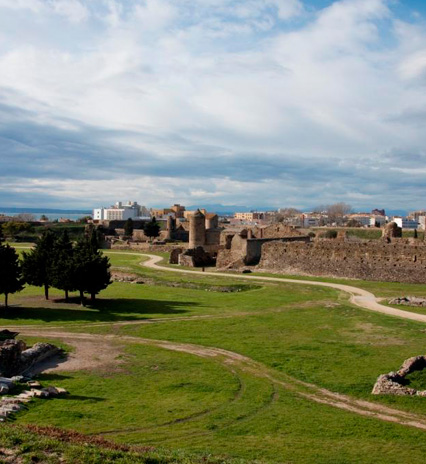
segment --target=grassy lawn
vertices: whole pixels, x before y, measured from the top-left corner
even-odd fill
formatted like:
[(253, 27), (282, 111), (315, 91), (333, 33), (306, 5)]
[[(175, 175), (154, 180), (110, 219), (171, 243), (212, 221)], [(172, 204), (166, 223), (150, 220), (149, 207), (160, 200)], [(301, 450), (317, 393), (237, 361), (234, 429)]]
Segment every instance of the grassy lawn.
[[(78, 456), (79, 447), (52, 442), (51, 447), (70, 457), (67, 463), (124, 462), (177, 463), (249, 461), (284, 463), (423, 463), (426, 455), (425, 431), (359, 415), (314, 402), (282, 387), (266, 375), (246, 369), (218, 355), (191, 354), (137, 343), (141, 338), (221, 348), (252, 358), (279, 381), (301, 380), (343, 394), (426, 416), (426, 398), (372, 396), (370, 392), (378, 375), (397, 369), (406, 358), (425, 353), (426, 325), (368, 311), (351, 305), (346, 295), (333, 289), (287, 283), (243, 282), (236, 279), (194, 274), (182, 275), (139, 267), (141, 256), (109, 253), (114, 268), (147, 278), (146, 284), (115, 283), (102, 293), (93, 308), (61, 302), (62, 293), (52, 290), (52, 301), (44, 302), (41, 289), (30, 287), (11, 298), (12, 309), (0, 319), (1, 325), (39, 324), (65, 327), (67, 331), (122, 336), (116, 354), (109, 365), (88, 370), (58, 372), (41, 375), (41, 382), (67, 388), (71, 395), (51, 400), (34, 400), (26, 410), (16, 415), (14, 423), (61, 427), (127, 444), (156, 447), (156, 451), (146, 455), (132, 454), (131, 462), (118, 450), (115, 462), (110, 452), (88, 448)], [(401, 284), (353, 281), (354, 285), (369, 289), (380, 296), (422, 294), (426, 287)], [(30, 433), (11, 429), (9, 434), (0, 433), (0, 443), (8, 443), (9, 437), (22, 436), (16, 445), (20, 451), (23, 441), (31, 452), (40, 453)], [(415, 374), (410, 380), (413, 386), (426, 385), (424, 374)], [(232, 286), (239, 286), (237, 291), (221, 291)], [(151, 324), (130, 324), (147, 319)]]

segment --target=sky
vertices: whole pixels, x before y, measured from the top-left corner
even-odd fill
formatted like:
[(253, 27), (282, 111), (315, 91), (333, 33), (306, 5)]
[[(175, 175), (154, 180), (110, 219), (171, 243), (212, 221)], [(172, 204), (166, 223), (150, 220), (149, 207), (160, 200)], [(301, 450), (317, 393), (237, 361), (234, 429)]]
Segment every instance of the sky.
[(149, 206), (221, 204), (226, 205), (308, 208), (343, 201), (358, 209), (381, 207), (393, 209), (418, 209), (426, 207), (426, 2), (422, 0), (0, 0), (0, 207), (92, 208), (130, 199)]

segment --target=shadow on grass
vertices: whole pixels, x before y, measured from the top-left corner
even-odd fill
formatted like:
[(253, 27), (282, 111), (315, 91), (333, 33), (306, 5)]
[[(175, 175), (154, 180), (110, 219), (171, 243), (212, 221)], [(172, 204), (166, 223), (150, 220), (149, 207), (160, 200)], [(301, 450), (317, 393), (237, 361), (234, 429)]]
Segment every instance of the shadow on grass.
[(69, 303), (57, 302), (62, 300), (43, 302), (43, 306), (26, 307), (19, 305), (15, 305), (7, 309), (3, 308), (0, 309), (0, 320), (15, 321), (25, 321), (30, 320), (48, 322), (111, 322), (125, 320), (132, 320), (147, 319), (161, 315), (176, 315), (188, 312), (187, 308), (197, 306), (197, 303), (140, 299), (126, 299), (118, 298), (116, 299), (99, 299), (92, 303), (88, 301), (86, 307), (81, 306), (72, 299)]

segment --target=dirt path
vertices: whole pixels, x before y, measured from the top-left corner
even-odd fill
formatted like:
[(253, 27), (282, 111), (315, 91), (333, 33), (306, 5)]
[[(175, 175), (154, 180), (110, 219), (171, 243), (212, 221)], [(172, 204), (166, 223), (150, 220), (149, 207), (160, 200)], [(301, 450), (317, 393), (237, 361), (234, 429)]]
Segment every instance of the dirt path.
[[(218, 348), (184, 343), (178, 343), (162, 340), (143, 339), (138, 337), (82, 333), (71, 333), (66, 331), (66, 327), (58, 328), (48, 327), (20, 326), (16, 328), (24, 335), (59, 339), (66, 343), (80, 348), (80, 352), (75, 351), (75, 358), (71, 355), (68, 366), (66, 362), (60, 366), (61, 370), (93, 368), (105, 362), (113, 362), (112, 352), (116, 353), (116, 343), (142, 344), (178, 352), (182, 352), (205, 358), (213, 358), (222, 363), (227, 369), (232, 368), (266, 380), (272, 383), (274, 388), (280, 387), (309, 400), (361, 415), (416, 428), (426, 430), (426, 418), (419, 415), (403, 411), (372, 402), (358, 399), (331, 391), (280, 373), (260, 363), (241, 354)], [(422, 322), (426, 322), (426, 315), (399, 310), (381, 305), (373, 294), (365, 290), (347, 285), (323, 282), (270, 277), (239, 275), (208, 271), (201, 274), (237, 279), (275, 282), (328, 287), (350, 293), (352, 302), (362, 308), (390, 315)], [(193, 274), (198, 272), (184, 269), (171, 268), (158, 265), (162, 258), (158, 256), (139, 253), (125, 253), (149, 258), (149, 260), (140, 264), (150, 268), (163, 271)], [(105, 358), (99, 360), (98, 364), (93, 354), (100, 347), (104, 347)], [(124, 320), (122, 324), (130, 324)], [(75, 361), (79, 357), (79, 362)]]
[(189, 270), (162, 266), (158, 264), (163, 258), (159, 256), (139, 253), (125, 253), (129, 254), (148, 257), (148, 261), (142, 262), (141, 265), (152, 269), (164, 271), (191, 274), (197, 273), (203, 275), (217, 276), (236, 279), (275, 282), (326, 287), (337, 289), (350, 294), (350, 301), (361, 308), (381, 313), (388, 315), (421, 322), (426, 322), (426, 315), (397, 309), (380, 304), (374, 294), (366, 290), (349, 285), (325, 282), (284, 278), (260, 276), (242, 275), (231, 274), (222, 272), (213, 272), (209, 271), (203, 272)]
[[(365, 416), (426, 430), (426, 419), (419, 415), (403, 411), (364, 400), (360, 400), (349, 396), (333, 392), (328, 390), (283, 374), (282, 376), (272, 369), (246, 356), (224, 349), (185, 343), (181, 343), (128, 336), (106, 335), (83, 333), (75, 333), (51, 331), (43, 331), (39, 329), (23, 329), (22, 334), (28, 336), (45, 336), (49, 338), (58, 339), (76, 346), (84, 344), (87, 348), (90, 344), (94, 350), (100, 344), (128, 343), (152, 346), (176, 352), (182, 352), (205, 358), (214, 358), (223, 364), (228, 370), (230, 365), (235, 369), (270, 381), (273, 385), (281, 387), (309, 400)], [(79, 368), (91, 368), (91, 362), (85, 365), (85, 358), (81, 358)], [(65, 364), (60, 368), (65, 369)], [(87, 352), (93, 353), (93, 349)]]

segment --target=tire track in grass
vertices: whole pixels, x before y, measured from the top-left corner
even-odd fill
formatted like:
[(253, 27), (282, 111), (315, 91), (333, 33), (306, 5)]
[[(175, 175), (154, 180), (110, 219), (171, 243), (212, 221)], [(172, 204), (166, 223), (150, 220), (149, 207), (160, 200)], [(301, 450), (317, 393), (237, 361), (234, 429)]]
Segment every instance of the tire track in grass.
[(385, 421), (426, 430), (426, 418), (422, 416), (364, 400), (359, 400), (343, 394), (337, 393), (297, 379), (285, 374), (281, 375), (285, 380), (277, 377), (277, 372), (259, 362), (238, 353), (220, 348), (210, 347), (186, 343), (173, 342), (164, 340), (147, 339), (129, 336), (101, 335), (86, 333), (78, 333), (23, 330), (24, 335), (36, 337), (45, 336), (51, 338), (67, 339), (67, 343), (80, 340), (116, 340), (122, 342), (152, 346), (178, 352), (186, 353), (208, 359), (212, 358), (243, 372), (259, 378), (263, 378), (285, 389), (309, 400), (313, 401), (360, 415), (374, 418)]

